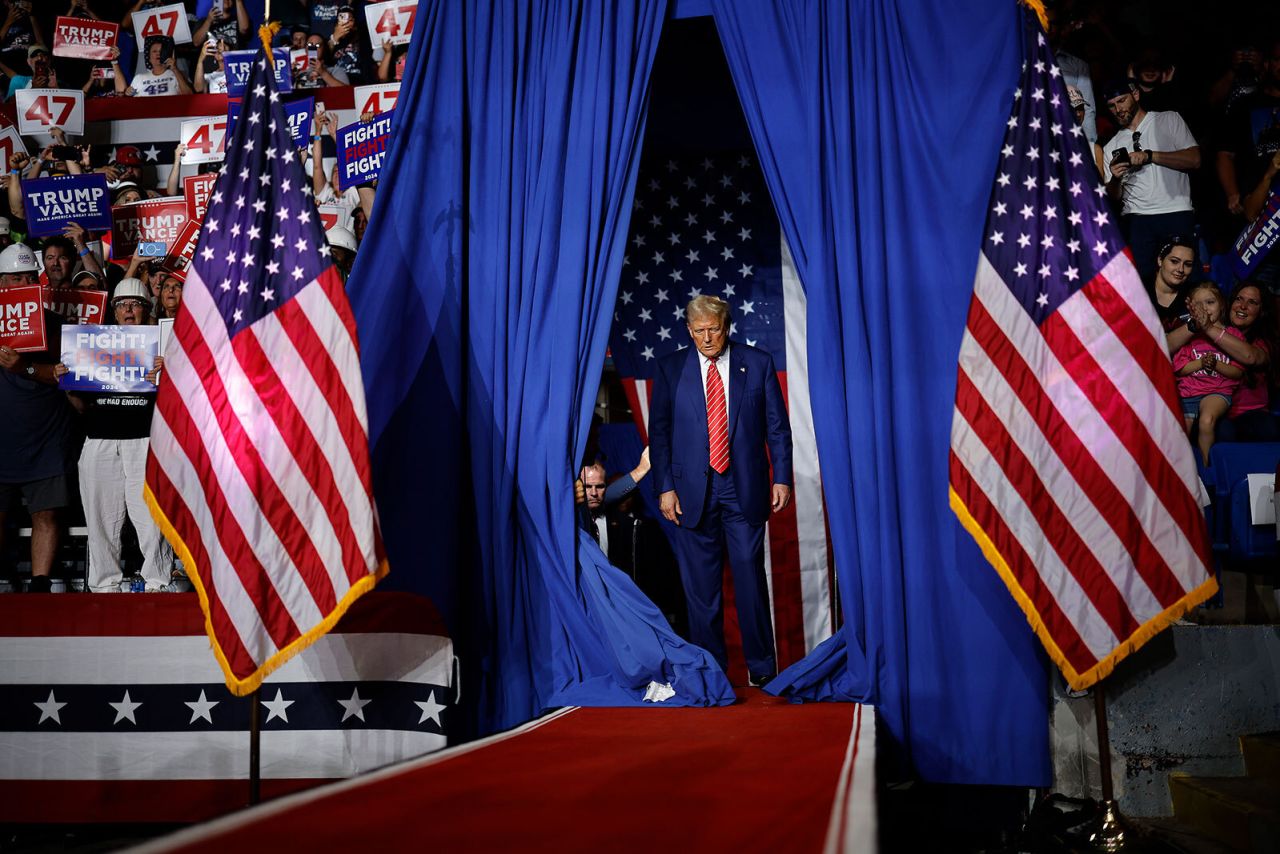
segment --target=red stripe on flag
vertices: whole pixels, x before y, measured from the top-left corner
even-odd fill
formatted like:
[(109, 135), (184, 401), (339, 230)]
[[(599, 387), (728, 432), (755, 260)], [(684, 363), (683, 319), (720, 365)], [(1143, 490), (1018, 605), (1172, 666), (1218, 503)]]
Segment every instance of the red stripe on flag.
[[(301, 635), (230, 508), (203, 445), (203, 438), (179, 393), (157, 394), (156, 411), (164, 420), (203, 485), (205, 500), (211, 515), (218, 523), (212, 532), (193, 528), (196, 537), (212, 534), (216, 538), (276, 647), (280, 649)], [(204, 570), (201, 580), (210, 575), (210, 564), (196, 567), (196, 571)]]
[(1197, 553), (1202, 565), (1211, 566), (1204, 529), (1203, 514), (1194, 497), (1170, 464), (1163, 451), (1145, 425), (1088, 350), (1083, 345), (1058, 311), (1046, 319), (1041, 326), (1047, 344), (1098, 413), (1137, 462), (1143, 474)]
[(1003, 518), (969, 474), (955, 452), (949, 452), (950, 481), (953, 488), (974, 520), (991, 541), (1007, 565), (1016, 584), (1031, 603), (1049, 635), (1076, 672), (1083, 673), (1095, 665), (1097, 660), (1073, 625), (1063, 613), (1032, 562), (1006, 524)]
[[(1127, 637), (1139, 628), (1140, 622), (1135, 619), (1120, 591), (1116, 588), (1105, 570), (1051, 497), (1033, 463), (1020, 450), (998, 416), (992, 410), (966, 373), (960, 371), (955, 404), (1012, 485), (1066, 568), (1076, 580), (1097, 612), (1104, 620), (1118, 639)], [(1056, 457), (1050, 463), (1057, 465)]]
[[(236, 409), (218, 371), (216, 361), (200, 333), (184, 335), (180, 328), (177, 333), (190, 362), (192, 371), (203, 389), (215, 418), (216, 426), (227, 445), (231, 456), (251, 490), (262, 517), (274, 532), (318, 607), (325, 613), (332, 608), (335, 600), (330, 580), (323, 570), (321, 560), (298, 517), (271, 475), (236, 414)], [(232, 347), (252, 387), (265, 394), (267, 388), (263, 383), (270, 369), (270, 362), (254, 364), (245, 356), (243, 344), (237, 345), (233, 340)], [(238, 337), (252, 334), (252, 329), (246, 329)], [(215, 315), (211, 323), (221, 323)]]
[(164, 508), (169, 522), (184, 546), (194, 564), (188, 571), (194, 570), (203, 588), (208, 606), (208, 619), (222, 654), (232, 671), (237, 674), (251, 674), (256, 667), (256, 663), (243, 643), (221, 600), (212, 573), (207, 571), (211, 564), (210, 557), (201, 536), (201, 531), (185, 501), (178, 493), (154, 456), (148, 456), (146, 482), (158, 504)]
[[(1100, 274), (1082, 291), (1090, 303), (1128, 351), (1137, 365), (1142, 369), (1175, 418), (1182, 420), (1181, 405), (1172, 376), (1172, 370), (1168, 352), (1162, 340), (1154, 339), (1140, 317), (1136, 314), (1130, 301), (1120, 294), (1112, 283)], [(1136, 299), (1146, 299), (1145, 292), (1131, 295)]]
[(971, 304), (968, 325), (971, 333), (1057, 452), (1058, 462), (1066, 469), (1125, 547), (1143, 579), (1162, 606), (1167, 607), (1183, 596), (1186, 592), (1151, 540), (1130, 504), (1107, 475), (1049, 398), (1034, 373), (981, 302), (975, 298)]
[[(329, 509), (327, 515), (342, 552), (343, 567), (349, 580), (368, 574), (367, 563), (355, 538), (346, 507), (327, 458), (272, 365), (255, 334), (241, 334), (233, 341), (233, 348), (247, 371), (249, 365), (259, 366), (260, 371), (255, 377), (255, 387), (260, 389), (259, 397), (286, 445), (301, 474), (322, 504)], [(302, 574), (319, 609), (327, 613), (335, 606), (337, 598), (331, 577), (319, 570), (320, 558), (317, 553), (316, 572)], [(306, 531), (299, 526), (298, 535), (307, 538)], [(325, 394), (341, 392), (325, 389)]]

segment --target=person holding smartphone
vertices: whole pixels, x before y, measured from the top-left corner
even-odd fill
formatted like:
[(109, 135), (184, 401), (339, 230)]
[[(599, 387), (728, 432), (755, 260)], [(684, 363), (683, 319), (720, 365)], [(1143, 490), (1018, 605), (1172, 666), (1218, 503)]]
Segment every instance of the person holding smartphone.
[(246, 45), (251, 27), (251, 20), (243, 0), (214, 0), (208, 13), (193, 35), (193, 43), (206, 42), (210, 37), (221, 44), (223, 50), (238, 50)]
[(135, 75), (131, 86), (125, 81), (117, 61), (113, 61), (112, 66), (116, 91), (125, 95), (139, 97), (149, 97), (182, 94), (189, 95), (194, 93), (193, 88), (175, 62), (175, 52), (173, 40), (166, 36), (153, 36), (146, 40), (144, 53), (146, 61), (146, 70)]
[(227, 93), (227, 85), (223, 55), (225, 45), (211, 36), (203, 42), (198, 58), (194, 81), (194, 90), (198, 93), (223, 94)]
[(327, 65), (327, 46), (323, 37), (313, 34), (308, 37), (305, 45), (306, 57), (305, 67), (294, 69), (294, 87), (302, 89), (343, 86), (350, 85), (350, 81), (345, 71), (336, 64)]
[(352, 6), (344, 5), (339, 8), (333, 32), (329, 39), (328, 46), (333, 66), (342, 70), (352, 85), (361, 85), (372, 80), (373, 75), (369, 71), (370, 62), (367, 41), (360, 31), (355, 11)]
[(56, 72), (53, 67), (50, 52), (41, 44), (34, 44), (27, 48), (28, 64), (32, 73), (27, 75), (19, 74), (4, 63), (0, 61), (0, 70), (10, 79), (7, 97), (11, 98), (19, 90), (26, 88), (58, 88), (58, 80)]
[(31, 15), (32, 7), (30, 0), (0, 0), (0, 54), (9, 65), (20, 65), (28, 48), (45, 41), (38, 21)]

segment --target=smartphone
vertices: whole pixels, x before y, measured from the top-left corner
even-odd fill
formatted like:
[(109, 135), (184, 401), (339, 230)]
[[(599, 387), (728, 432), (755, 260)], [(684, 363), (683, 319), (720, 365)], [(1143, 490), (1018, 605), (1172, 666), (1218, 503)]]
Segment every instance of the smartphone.
[(75, 161), (79, 161), (81, 156), (80, 150), (73, 146), (60, 145), (56, 145), (51, 148), (51, 156), (56, 160), (63, 161), (68, 160)]
[(318, 62), (319, 58), (319, 45), (308, 45), (307, 49), (308, 59), (308, 63)]
[(164, 257), (167, 253), (167, 245), (163, 242), (158, 242), (145, 241), (137, 243), (137, 254), (144, 257)]
[(103, 66), (96, 66), (91, 69), (91, 79), (114, 79), (115, 76), (114, 71), (111, 67)]
[(1130, 160), (1130, 152), (1126, 149), (1122, 148), (1116, 150), (1113, 154), (1111, 164), (1120, 163), (1128, 163)]
[(347, 23), (351, 22), (352, 18), (351, 13), (347, 11), (339, 11), (337, 18), (338, 22), (343, 23)]

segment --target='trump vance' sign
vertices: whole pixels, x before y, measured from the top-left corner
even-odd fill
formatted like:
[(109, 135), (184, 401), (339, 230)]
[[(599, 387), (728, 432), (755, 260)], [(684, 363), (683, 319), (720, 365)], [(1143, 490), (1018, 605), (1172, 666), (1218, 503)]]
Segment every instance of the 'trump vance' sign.
[[(223, 55), (227, 84), (227, 93), (229, 98), (239, 98), (243, 96), (250, 74), (252, 64), (259, 52), (255, 50), (228, 51)], [(275, 80), (278, 92), (288, 92), (292, 90), (292, 76), (290, 65), (289, 48), (273, 48), (272, 54), (275, 66)]]
[(111, 58), (111, 49), (116, 45), (119, 25), (113, 22), (94, 21), (90, 19), (60, 16), (56, 19), (52, 51), (54, 56), (80, 59), (107, 60)]
[(376, 179), (383, 164), (394, 115), (394, 111), (384, 113), (368, 123), (357, 122), (339, 129), (339, 183), (342, 190)]
[(22, 187), (30, 234), (39, 237), (62, 233), (68, 223), (73, 222), (91, 231), (111, 229), (112, 224), (109, 192), (105, 176), (101, 172), (24, 180)]
[(114, 207), (112, 211), (113, 222), (112, 247), (113, 258), (122, 259), (134, 253), (139, 242), (163, 242), (168, 250), (173, 248), (187, 219), (187, 205), (184, 197), (176, 196), (141, 201)]
[(46, 347), (46, 332), (41, 297), (41, 288), (38, 284), (0, 289), (0, 343), (19, 352), (43, 351)]
[(82, 325), (62, 327), (61, 360), (69, 371), (59, 379), (59, 387), (65, 390), (135, 392), (156, 391), (156, 386), (144, 378), (153, 370), (159, 351), (159, 328), (155, 326)]

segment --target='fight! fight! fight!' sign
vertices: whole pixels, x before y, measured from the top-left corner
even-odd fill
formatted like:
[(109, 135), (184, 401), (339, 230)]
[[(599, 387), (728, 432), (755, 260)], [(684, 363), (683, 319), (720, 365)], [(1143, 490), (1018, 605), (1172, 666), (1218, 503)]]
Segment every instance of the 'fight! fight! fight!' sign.
[(342, 190), (376, 179), (383, 164), (394, 115), (394, 111), (380, 115), (369, 123), (358, 122), (339, 129), (339, 183)]
[(156, 391), (156, 386), (144, 377), (153, 370), (159, 351), (159, 328), (154, 326), (83, 325), (62, 327), (61, 360), (69, 371), (59, 379), (59, 387), (65, 390), (131, 392)]

